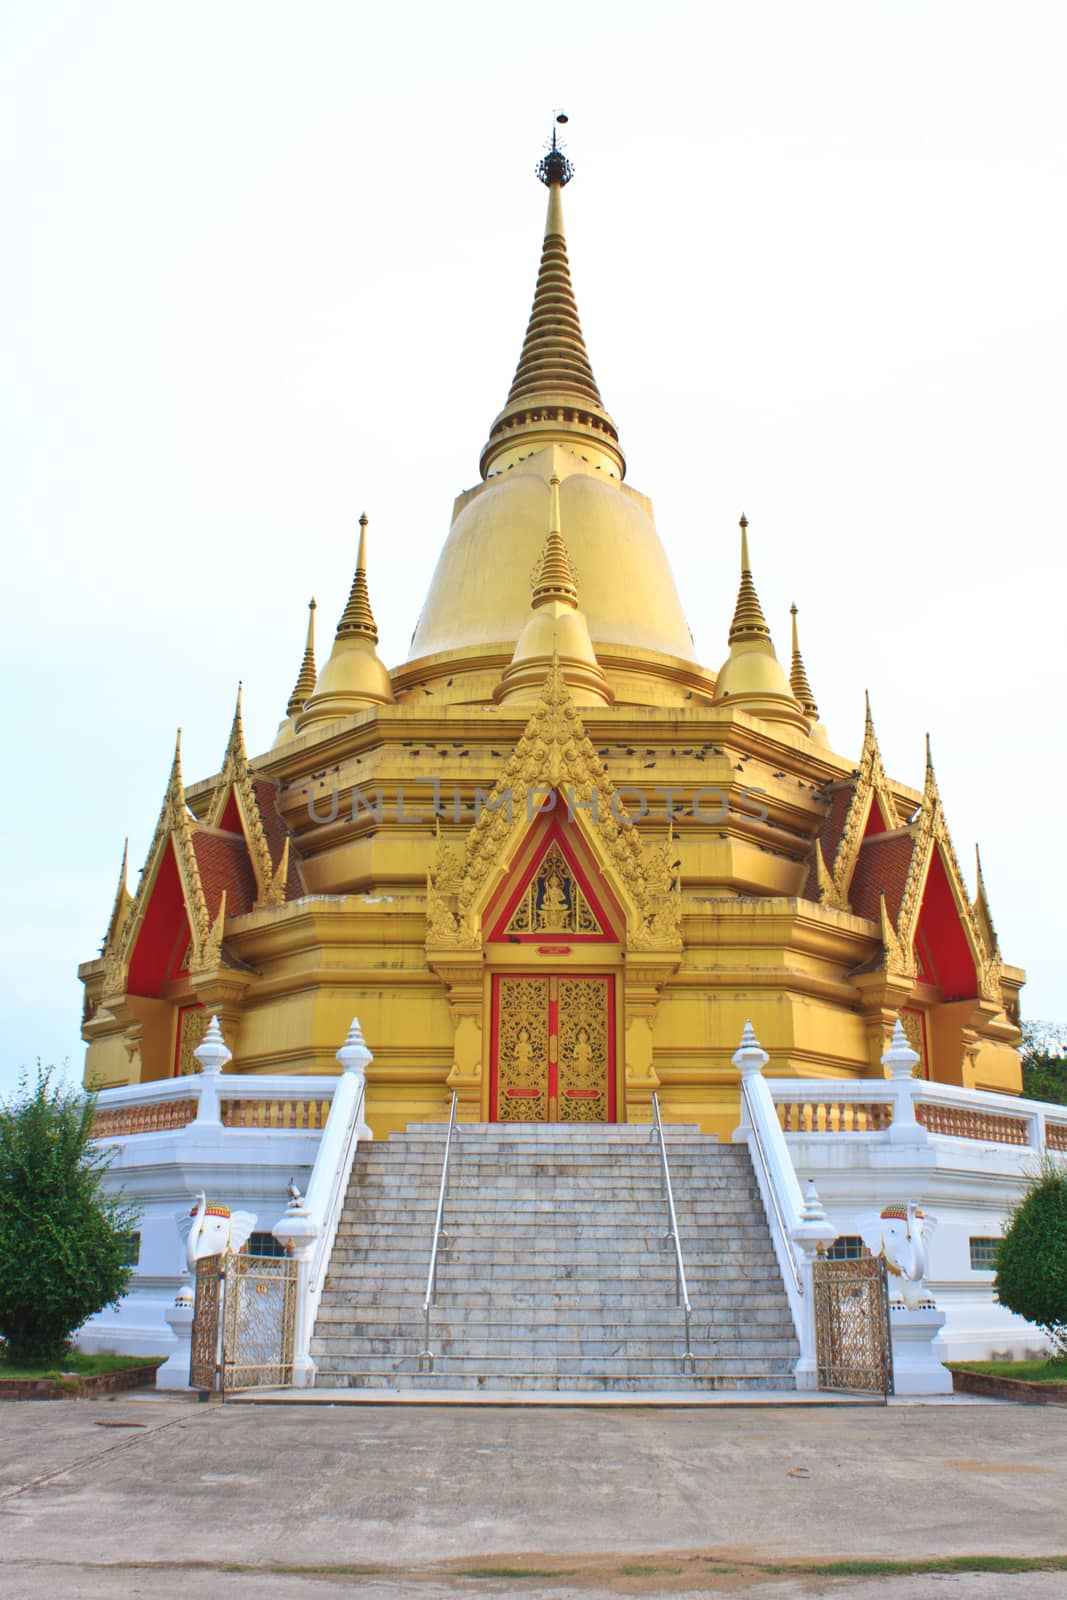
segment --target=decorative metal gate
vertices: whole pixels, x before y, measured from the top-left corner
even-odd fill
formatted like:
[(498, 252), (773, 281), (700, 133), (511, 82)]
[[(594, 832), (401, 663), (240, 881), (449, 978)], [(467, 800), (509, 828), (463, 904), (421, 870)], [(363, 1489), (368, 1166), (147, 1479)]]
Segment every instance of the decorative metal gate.
[(223, 1392), (249, 1388), (284, 1386), (292, 1382), (298, 1264), (290, 1257), (251, 1256), (241, 1253), (199, 1259), (198, 1264), (190, 1372), (191, 1387)]
[(894, 1391), (886, 1266), (882, 1256), (850, 1260), (816, 1259), (813, 1265), (813, 1284), (819, 1388), (875, 1393), (886, 1397)]
[(190, 1369), (190, 1387), (201, 1390), (213, 1390), (217, 1387), (220, 1362), (220, 1315), (222, 1300), (224, 1256), (200, 1257), (196, 1263), (195, 1307), (192, 1331)]

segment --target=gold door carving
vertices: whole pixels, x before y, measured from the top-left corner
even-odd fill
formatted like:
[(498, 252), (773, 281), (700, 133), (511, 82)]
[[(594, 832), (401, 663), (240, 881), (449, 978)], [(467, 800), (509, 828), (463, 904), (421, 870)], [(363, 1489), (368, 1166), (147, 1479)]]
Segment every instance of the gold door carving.
[(500, 1121), (604, 1122), (614, 1119), (614, 981), (609, 975), (552, 975), (499, 975), (494, 979), (495, 993), (490, 1114)]
[(549, 979), (540, 977), (501, 977), (498, 981), (496, 1035), (497, 1121), (547, 1121), (548, 1114)]
[(608, 1092), (611, 1069), (609, 995), (610, 983), (602, 977), (588, 978), (560, 977), (558, 1005), (558, 1120), (566, 1122), (604, 1122), (609, 1118)]

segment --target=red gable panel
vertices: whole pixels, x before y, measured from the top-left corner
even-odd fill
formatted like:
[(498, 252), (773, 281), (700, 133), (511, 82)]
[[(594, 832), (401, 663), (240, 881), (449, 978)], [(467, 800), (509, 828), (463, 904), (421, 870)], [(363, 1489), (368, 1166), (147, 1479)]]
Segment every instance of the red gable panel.
[(164, 984), (178, 971), (190, 938), (191, 931), (172, 841), (167, 840), (130, 961), (128, 987), (130, 993), (147, 996), (158, 996)]

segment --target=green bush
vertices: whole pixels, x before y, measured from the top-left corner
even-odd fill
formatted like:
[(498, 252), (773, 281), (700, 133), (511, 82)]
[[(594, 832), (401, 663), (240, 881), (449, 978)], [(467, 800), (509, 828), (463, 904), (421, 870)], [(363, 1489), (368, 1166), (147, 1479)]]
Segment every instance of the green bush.
[(1000, 1303), (1043, 1329), (1057, 1354), (1067, 1355), (1067, 1168), (1047, 1156), (1014, 1214), (997, 1250), (995, 1287)]
[(15, 1096), (0, 1102), (0, 1333), (8, 1358), (13, 1361), (56, 1360), (64, 1354), (71, 1336), (87, 1318), (121, 1298), (130, 1279), (126, 1236), (138, 1217), (135, 1210), (102, 1189), (102, 1177), (110, 1159), (90, 1140), (96, 1099), (52, 1082), (54, 1068), (39, 1068), (35, 1086), (25, 1076)]

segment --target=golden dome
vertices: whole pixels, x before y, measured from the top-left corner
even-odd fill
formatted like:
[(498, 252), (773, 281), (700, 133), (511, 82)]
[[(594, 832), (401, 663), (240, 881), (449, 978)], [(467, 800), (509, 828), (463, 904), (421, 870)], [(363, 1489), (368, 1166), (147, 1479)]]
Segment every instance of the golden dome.
[(453, 524), (438, 561), (411, 645), (410, 659), (493, 644), (510, 648), (529, 618), (530, 573), (540, 561), (545, 541), (545, 491), (553, 475), (560, 478), (561, 511), (569, 555), (579, 580), (593, 645), (630, 646), (693, 662), (693, 645), (667, 558), (657, 533), (649, 500), (558, 443), (545, 447), (457, 499)]

